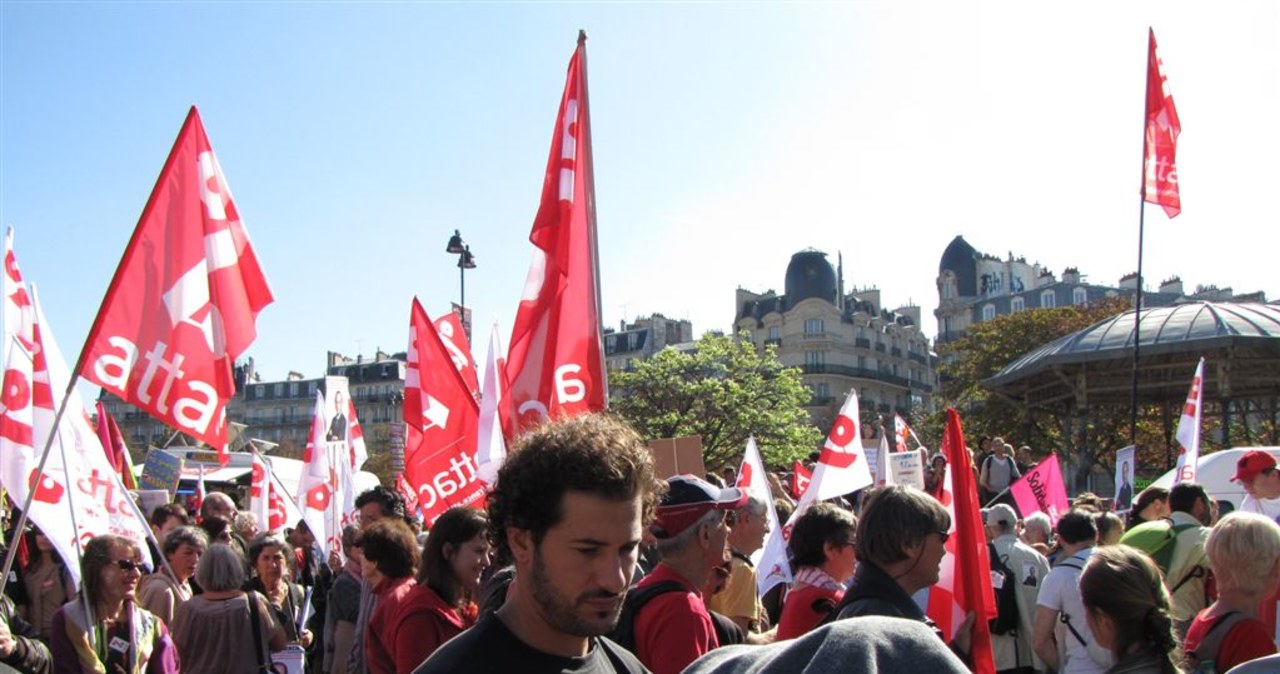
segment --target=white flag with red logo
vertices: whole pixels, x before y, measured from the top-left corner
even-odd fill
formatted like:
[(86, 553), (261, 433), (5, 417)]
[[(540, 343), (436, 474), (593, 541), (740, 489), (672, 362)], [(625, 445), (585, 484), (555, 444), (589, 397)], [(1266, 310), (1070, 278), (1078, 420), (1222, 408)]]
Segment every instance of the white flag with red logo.
[(171, 426), (214, 447), (225, 466), (227, 434), (225, 407), (235, 392), (231, 366), (256, 337), (255, 318), (274, 299), (197, 112), (193, 106), (163, 168), (104, 299), (81, 356), (81, 375)]
[(346, 440), (348, 448), (348, 463), (351, 471), (358, 471), (368, 459), (367, 447), (363, 435), (363, 431), (358, 418), (355, 402), (353, 398), (348, 395), (346, 412), (347, 424)]
[(585, 34), (580, 34), (579, 44), (569, 64), (566, 83), (553, 136), (540, 205), (529, 238), (536, 248), (513, 327), (506, 369), (515, 434), (544, 421), (603, 409), (607, 406), (607, 386), (600, 329), (598, 277), (596, 267), (596, 232), (586, 69)]
[(422, 306), (415, 297), (412, 305), (403, 412), (406, 425), (405, 477), (417, 493), (419, 504), (428, 527), (451, 506), (476, 504), (484, 495), (484, 483), (478, 476), (476, 458), (478, 411), (476, 401), (451, 361), (450, 355)]
[(914, 439), (918, 447), (922, 444), (916, 436), (912, 428), (905, 422), (900, 415), (896, 414), (894, 416), (895, 433), (896, 451), (901, 452), (909, 451), (908, 439)]
[(744, 458), (738, 472), (738, 478), (735, 486), (761, 499), (765, 503), (769, 529), (768, 537), (762, 547), (751, 555), (752, 562), (758, 571), (757, 576), (757, 595), (762, 596), (772, 587), (780, 582), (790, 584), (792, 580), (787, 554), (787, 547), (779, 521), (761, 457), (754, 439), (750, 437), (747, 443)]
[(454, 311), (450, 311), (434, 321), (436, 331), (449, 354), (452, 362), (462, 377), (468, 389), (476, 400), (480, 401), (480, 388), (475, 361), (472, 355), (466, 332), (459, 314)]
[(341, 486), (338, 474), (339, 463), (345, 463), (346, 457), (335, 452), (344, 443), (327, 441), (328, 421), (333, 416), (326, 413), (323, 395), (317, 390), (310, 440), (305, 450), (303, 459), (304, 463), (296, 496), (298, 508), (326, 558), (332, 549), (341, 551), (341, 530), (343, 523), (342, 503), (344, 499), (339, 490)]
[(1179, 421), (1175, 437), (1179, 445), (1179, 450), (1176, 467), (1176, 482), (1196, 482), (1196, 477), (1201, 437), (1201, 425), (1203, 402), (1203, 388), (1205, 359), (1201, 357), (1196, 368), (1192, 383)]
[[(72, 377), (32, 288), (30, 295), (33, 309), (32, 351), (25, 349), (15, 335), (10, 336), (0, 404), (0, 477), (15, 503), (24, 503), (30, 493), (32, 500), (28, 518), (45, 533), (64, 560), (79, 559), (77, 540), (84, 542), (97, 535), (110, 534), (125, 536), (144, 549), (148, 525), (137, 517), (128, 493), (108, 460), (77, 391), (72, 390), (63, 415), (55, 428), (56, 413)], [(41, 453), (47, 445), (51, 448), (43, 473), (37, 474)], [(69, 563), (66, 567), (79, 584), (79, 565)]]
[(862, 447), (859, 404), (856, 389), (851, 389), (848, 397), (836, 418), (814, 469), (810, 485), (801, 498), (796, 510), (799, 512), (813, 503), (845, 495), (873, 484), (871, 472)]
[(506, 396), (503, 374), (505, 362), (500, 355), (502, 351), (498, 324), (496, 319), (491, 330), (482, 397), (480, 398), (477, 455), (478, 472), (482, 480), (491, 487), (496, 485), (498, 471), (505, 460), (506, 451), (501, 414)]
[(297, 519), (290, 521), (287, 503), (283, 490), (279, 487), (268, 459), (255, 452), (253, 452), (251, 479), (249, 491), (249, 511), (255, 514), (263, 531), (278, 531), (291, 524), (296, 524)]
[(33, 342), (34, 311), (13, 250), (13, 228), (9, 227), (6, 234), (4, 256), (4, 275), (0, 279), (0, 292), (3, 296), (4, 343), (2, 348), (7, 349), (12, 336), (17, 336), (29, 351)]

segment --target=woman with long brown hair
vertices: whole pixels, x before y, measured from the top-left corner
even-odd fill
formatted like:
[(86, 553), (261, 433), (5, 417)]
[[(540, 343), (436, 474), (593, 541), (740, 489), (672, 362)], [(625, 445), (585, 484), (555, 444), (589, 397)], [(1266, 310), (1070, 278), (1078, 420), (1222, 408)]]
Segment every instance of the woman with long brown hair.
[(1146, 554), (1124, 545), (1096, 547), (1080, 575), (1079, 586), (1089, 628), (1098, 644), (1110, 650), (1116, 663), (1106, 674), (1181, 674), (1179, 648), (1170, 613), (1170, 600), (1159, 569)]

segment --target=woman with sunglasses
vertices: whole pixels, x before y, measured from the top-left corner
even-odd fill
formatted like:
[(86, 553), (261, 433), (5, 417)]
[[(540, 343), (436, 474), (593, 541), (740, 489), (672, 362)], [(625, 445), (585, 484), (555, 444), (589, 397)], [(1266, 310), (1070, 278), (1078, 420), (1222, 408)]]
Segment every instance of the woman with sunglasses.
[(111, 534), (93, 537), (85, 546), (81, 563), (82, 588), (80, 597), (64, 605), (53, 615), (50, 648), (58, 673), (71, 672), (121, 674), (167, 674), (180, 672), (177, 650), (165, 624), (153, 614), (135, 605), (135, 592), (142, 573), (140, 549), (129, 539)]
[(844, 596), (846, 583), (853, 577), (856, 561), (854, 548), (855, 542), (856, 518), (850, 513), (828, 503), (818, 503), (805, 512), (795, 523), (788, 544), (790, 551), (795, 584), (786, 596), (776, 635), (779, 640), (799, 637), (816, 627), (834, 610)]

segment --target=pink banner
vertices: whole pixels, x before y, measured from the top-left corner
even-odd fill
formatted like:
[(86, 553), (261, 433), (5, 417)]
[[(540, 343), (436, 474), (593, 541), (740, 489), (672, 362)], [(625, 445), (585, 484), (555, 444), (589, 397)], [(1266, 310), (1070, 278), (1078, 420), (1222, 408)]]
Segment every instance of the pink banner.
[(1045, 512), (1055, 525), (1060, 516), (1070, 509), (1057, 455), (1052, 453), (1050, 457), (1025, 473), (1023, 477), (1013, 484), (1010, 489), (1021, 515), (1025, 517), (1036, 512)]

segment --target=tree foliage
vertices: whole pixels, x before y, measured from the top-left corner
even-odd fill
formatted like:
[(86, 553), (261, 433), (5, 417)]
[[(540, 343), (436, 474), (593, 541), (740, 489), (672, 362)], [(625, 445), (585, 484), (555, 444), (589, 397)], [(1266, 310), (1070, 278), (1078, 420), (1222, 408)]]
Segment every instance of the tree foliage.
[(747, 339), (710, 334), (703, 336), (692, 353), (668, 348), (648, 359), (635, 362), (635, 370), (610, 373), (610, 409), (631, 423), (646, 440), (696, 435), (702, 438), (704, 463), (711, 469), (725, 465), (738, 466), (748, 437), (754, 436), (766, 463), (773, 465), (786, 464), (813, 451), (823, 437), (810, 423), (804, 408), (812, 393), (803, 385), (800, 369), (781, 365), (771, 344), (761, 352)]

